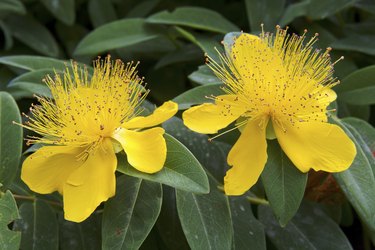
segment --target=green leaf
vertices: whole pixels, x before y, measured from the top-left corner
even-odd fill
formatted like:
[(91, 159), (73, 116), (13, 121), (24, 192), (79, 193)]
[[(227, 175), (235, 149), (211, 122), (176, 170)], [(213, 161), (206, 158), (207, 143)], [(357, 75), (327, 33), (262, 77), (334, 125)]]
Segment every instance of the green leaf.
[(102, 218), (101, 214), (94, 213), (88, 218), (81, 223), (77, 223), (64, 220), (62, 214), (59, 214), (59, 223), (60, 221), (59, 230), (60, 233), (59, 238), (60, 250), (101, 250), (101, 224)]
[(174, 98), (173, 101), (179, 104), (179, 109), (186, 109), (194, 105), (213, 102), (213, 100), (206, 97), (215, 96), (217, 96), (225, 94), (221, 87), (224, 86), (221, 84), (211, 84), (207, 85), (199, 86), (189, 90)]
[(167, 145), (167, 158), (162, 170), (154, 174), (149, 174), (141, 172), (132, 167), (126, 160), (124, 156), (118, 153), (118, 165), (117, 169), (118, 171), (128, 175), (168, 185), (178, 189), (184, 190), (189, 192), (202, 193), (209, 193), (209, 186), (207, 177), (201, 165), (191, 152), (182, 144), (177, 140), (168, 134), (164, 134)]
[(145, 1), (141, 2), (129, 11), (126, 16), (128, 18), (142, 17), (146, 17), (160, 2), (160, 0), (147, 0), (149, 1)]
[(40, 69), (42, 70), (37, 70), (25, 73), (15, 78), (10, 82), (9, 81), (8, 87), (16, 87), (19, 89), (24, 90), (30, 93), (29, 97), (32, 97), (34, 93), (35, 94), (42, 96), (51, 97), (51, 92), (47, 86), (42, 80), (44, 79), (46, 75), (51, 74), (49, 75), (54, 75), (54, 71), (51, 69)]
[(145, 23), (143, 19), (136, 18), (132, 19), (128, 19), (120, 20), (103, 25), (89, 33), (78, 45), (74, 53), (77, 55), (95, 55), (109, 50), (126, 47), (132, 45), (146, 41), (150, 40), (157, 37), (157, 34), (154, 29), (149, 28)]
[(233, 230), (231, 224), (231, 218), (227, 196), (217, 188), (218, 183), (210, 175), (210, 193), (205, 195), (199, 195), (188, 192), (177, 190), (176, 193), (177, 208), (182, 227), (188, 242), (192, 249), (231, 249)]
[(116, 12), (114, 7), (112, 1), (93, 0), (89, 0), (88, 3), (88, 12), (90, 17), (91, 23), (92, 23), (94, 27), (98, 27), (102, 25), (116, 20), (117, 18)]
[(341, 121), (337, 118), (333, 117), (335, 123), (337, 123), (348, 135), (352, 139), (356, 146), (357, 154), (351, 166), (348, 170), (339, 173), (335, 173), (334, 176), (348, 199), (364, 222), (373, 230), (375, 230), (375, 175), (374, 171), (375, 167), (375, 161), (372, 153), (361, 136), (357, 131), (357, 130), (347, 123)]
[[(173, 117), (162, 124), (167, 133), (173, 136), (187, 147), (199, 161), (203, 166), (207, 170), (220, 182), (222, 182), (225, 172), (228, 167), (226, 163), (227, 153), (222, 151), (221, 147), (230, 146), (226, 144), (219, 142), (213, 141), (209, 142), (209, 137), (206, 135), (197, 133), (190, 130), (184, 125), (182, 120), (176, 117)], [(221, 145), (224, 144), (225, 146)]]
[(68, 25), (72, 25), (74, 23), (75, 19), (75, 0), (59, 0), (55, 1), (47, 0), (40, 0), (49, 11), (59, 20)]
[(51, 69), (64, 70), (66, 67), (66, 61), (54, 59), (53, 58), (37, 56), (21, 56), (15, 55), (17, 56), (12, 56), (0, 57), (0, 63), (6, 65), (15, 67), (29, 71), (32, 71), (44, 69)]
[(251, 26), (251, 31), (257, 31), (261, 30), (261, 25), (263, 22), (265, 30), (269, 31), (273, 31), (284, 9), (285, 0), (266, 0), (262, 1), (252, 0), (246, 0), (245, 2), (246, 6), (246, 10), (249, 22), (250, 28)]
[(307, 180), (307, 175), (299, 171), (288, 158), (282, 150), (276, 140), (268, 141), (268, 150), (267, 148), (268, 159), (265, 167), (261, 175), (262, 180), (267, 196), (267, 197), (280, 225), (285, 226), (297, 211), (303, 198)]
[(323, 1), (317, 0), (310, 0), (310, 3), (308, 7), (308, 15), (311, 19), (316, 20), (323, 19), (333, 15), (338, 12), (353, 5), (358, 0), (327, 0)]
[(49, 250), (58, 249), (58, 224), (55, 212), (51, 208), (48, 204), (43, 201), (37, 199), (33, 202), (26, 202), (21, 205), (19, 211), (22, 219), (15, 222), (14, 225), (14, 229), (22, 231), (21, 249), (38, 249), (42, 250), (44, 249)]
[(292, 249), (304, 249), (308, 250), (325, 249), (330, 249), (351, 250), (352, 248), (348, 240), (338, 225), (317, 206), (313, 205), (313, 203), (302, 203), (302, 204), (298, 212), (295, 216), (285, 227), (281, 227), (275, 219), (270, 208), (263, 206), (258, 206), (258, 213), (260, 221), (264, 224), (267, 235), (270, 239), (277, 249), (283, 250)]
[(0, 249), (13, 250), (18, 250), (20, 245), (21, 239), (21, 232), (16, 232), (9, 230), (8, 225), (15, 220), (20, 218), (17, 207), (17, 205), (10, 191), (8, 191), (4, 194), (0, 194)]
[(183, 63), (187, 63), (193, 61), (197, 61), (202, 58), (202, 52), (194, 46), (188, 45), (189, 46), (184, 46), (183, 48), (175, 50), (171, 52), (160, 58), (160, 59), (155, 66), (155, 69), (157, 69), (168, 66), (172, 64)]
[(1, 20), (0, 21), (0, 27), (2, 31), (4, 38), (4, 49), (7, 50), (11, 49), (13, 45), (14, 42), (12, 36), (11, 31), (7, 25)]
[(42, 54), (53, 57), (57, 57), (59, 52), (58, 44), (49, 30), (35, 19), (30, 16), (11, 16), (7, 18), (6, 23), (12, 32), (13, 36), (23, 43), (29, 47)]
[(223, 82), (218, 78), (217, 78), (210, 68), (206, 65), (202, 65), (197, 68), (199, 69), (191, 73), (188, 77), (190, 80), (196, 83), (201, 85), (216, 84), (220, 84)]
[(251, 249), (255, 249), (259, 250), (266, 249), (265, 232), (262, 224), (254, 217), (250, 202), (244, 197), (230, 197), (229, 200), (233, 227), (234, 233), (233, 244), (233, 249), (248, 249), (251, 245)]
[(176, 9), (172, 12), (166, 11), (159, 12), (149, 17), (146, 21), (150, 23), (164, 24), (175, 25), (187, 26), (187, 27), (221, 33), (225, 34), (232, 31), (237, 31), (240, 29), (226, 19), (220, 14), (214, 11), (208, 9), (197, 7), (181, 7)]
[[(366, 144), (369, 148), (372, 153), (374, 153), (375, 151), (375, 128), (368, 123), (360, 119), (354, 118), (344, 118), (343, 120), (345, 124), (349, 124), (351, 126), (358, 132), (362, 139)], [(375, 174), (375, 169), (373, 169), (373, 170)]]
[(370, 66), (363, 68), (352, 73), (342, 80), (341, 84), (334, 89), (338, 92), (339, 100), (343, 101), (350, 104), (359, 105), (366, 105), (375, 104), (375, 66)]
[(15, 14), (19, 14), (21, 15), (26, 14), (26, 10), (21, 0), (2, 0), (0, 3), (0, 16), (6, 14), (14, 13)]
[(339, 50), (343, 50), (359, 52), (364, 53), (370, 55), (375, 55), (375, 47), (370, 44), (374, 41), (375, 37), (374, 35), (365, 35), (351, 34), (346, 37), (342, 39), (340, 39), (336, 41), (331, 45), (333, 49)]
[(307, 15), (308, 7), (310, 3), (310, 0), (304, 0), (304, 1), (293, 3), (289, 5), (288, 6), (283, 14), (281, 19), (280, 20), (279, 25), (282, 27), (290, 23), (295, 19), (299, 17)]
[(102, 235), (102, 249), (139, 249), (142, 243), (150, 232), (158, 217), (161, 209), (162, 201), (162, 188), (160, 184), (151, 182), (137, 178), (126, 176), (122, 176), (117, 179), (116, 191), (116, 195), (107, 202), (106, 202), (103, 216)]
[(13, 122), (22, 123), (21, 119), (20, 112), (16, 103), (12, 96), (6, 92), (0, 92), (0, 181), (3, 185), (7, 186), (12, 183), (14, 177), (15, 177), (19, 164), (21, 156), (22, 150), (22, 129), (20, 126), (13, 124)]

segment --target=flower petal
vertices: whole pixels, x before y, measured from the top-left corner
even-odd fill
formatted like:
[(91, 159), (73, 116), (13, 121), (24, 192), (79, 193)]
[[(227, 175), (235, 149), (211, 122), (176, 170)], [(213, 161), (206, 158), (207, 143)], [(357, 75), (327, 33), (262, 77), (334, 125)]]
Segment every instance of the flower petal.
[(183, 120), (185, 125), (190, 129), (196, 132), (202, 133), (209, 134), (217, 133), (219, 129), (225, 128), (231, 123), (237, 119), (241, 115), (245, 112), (245, 106), (238, 103), (239, 102), (237, 96), (233, 95), (223, 95), (215, 97), (215, 104), (207, 103), (197, 106), (190, 108), (183, 113)]
[(115, 139), (121, 144), (124, 150), (127, 155), (128, 162), (135, 168), (140, 171), (147, 173), (154, 173), (160, 171), (164, 165), (166, 158), (167, 149), (166, 146), (166, 142), (163, 136), (165, 130), (159, 127), (158, 127), (138, 132), (120, 128), (113, 137)]
[(55, 191), (62, 193), (63, 186), (68, 176), (82, 164), (82, 162), (78, 161), (76, 157), (82, 150), (82, 148), (66, 146), (44, 146), (28, 157), (26, 159), (23, 163), (21, 174), (21, 179), (27, 184), (29, 188), (35, 192), (43, 194), (51, 193)]
[(256, 183), (264, 167), (267, 160), (267, 147), (265, 129), (261, 129), (259, 125), (259, 120), (252, 121), (248, 122), (240, 137), (231, 150), (228, 155), (228, 164), (233, 167), (228, 170), (224, 179), (224, 190), (227, 195), (240, 195), (244, 193)]
[(175, 115), (178, 110), (178, 106), (175, 102), (169, 101), (167, 102), (166, 102), (161, 106), (155, 109), (155, 111), (150, 115), (145, 117), (141, 116), (138, 116), (123, 124), (122, 127), (128, 129), (143, 128), (152, 127), (162, 123), (170, 118)]
[(321, 170), (329, 172), (338, 172), (346, 170), (352, 163), (356, 154), (356, 149), (354, 144), (341, 128), (333, 124), (317, 122), (302, 122), (294, 125), (295, 126), (282, 124), (285, 126), (284, 130), (274, 123), (274, 127), (277, 138), (283, 150), (299, 170), (303, 172), (308, 172), (311, 168), (317, 171)]
[(84, 164), (73, 173), (68, 179), (64, 186), (63, 194), (64, 202), (65, 219), (76, 222), (80, 222), (86, 219), (97, 207), (100, 203), (115, 195), (115, 172), (117, 165), (117, 159), (112, 146), (110, 139), (105, 139), (102, 143), (87, 159)]
[(254, 92), (253, 85), (264, 87), (264, 84), (269, 85), (277, 82), (281, 83), (286, 81), (286, 71), (281, 58), (276, 51), (271, 49), (267, 43), (263, 41), (258, 37), (250, 34), (242, 33), (235, 41), (231, 51), (231, 60), (239, 74), (239, 76), (242, 80), (246, 81), (249, 88), (248, 90)]

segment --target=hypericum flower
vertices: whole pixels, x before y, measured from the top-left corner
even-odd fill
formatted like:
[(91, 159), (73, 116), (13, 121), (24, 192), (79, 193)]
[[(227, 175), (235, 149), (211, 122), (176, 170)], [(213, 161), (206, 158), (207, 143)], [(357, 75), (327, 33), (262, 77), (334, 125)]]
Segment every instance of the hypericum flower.
[(224, 83), (225, 95), (213, 97), (215, 103), (208, 103), (190, 108), (183, 113), (184, 124), (194, 131), (207, 134), (216, 133), (236, 120), (236, 128), (240, 128), (242, 134), (229, 153), (227, 160), (231, 168), (227, 173), (224, 180), (225, 193), (229, 195), (241, 195), (256, 183), (267, 161), (267, 145), (266, 138), (271, 139), (277, 138), (280, 145), (289, 158), (300, 171), (307, 172), (310, 168), (330, 172), (336, 172), (345, 170), (350, 166), (356, 154), (356, 149), (354, 144), (339, 126), (327, 123), (327, 106), (336, 99), (336, 94), (331, 88), (338, 83), (332, 76), (334, 63), (330, 61), (329, 48), (323, 53), (312, 48), (316, 38), (317, 34), (304, 45), (306, 30), (302, 36), (295, 35), (288, 35), (286, 31), (277, 26), (276, 35), (262, 31), (260, 37), (244, 33), (240, 34), (226, 55), (221, 56), (221, 63), (216, 62), (209, 58), (209, 66)]
[(177, 111), (177, 104), (170, 101), (155, 110), (153, 114), (145, 117), (139, 115), (142, 110), (139, 106), (149, 92), (143, 92), (142, 84), (143, 80), (137, 76), (136, 67), (133, 63), (124, 64), (119, 59), (113, 63), (109, 56), (104, 60), (97, 59), (94, 63), (94, 70), (91, 80), (88, 71), (79, 67), (76, 63), (72, 62), (72, 70), (66, 69), (62, 77), (57, 73), (54, 78), (47, 76), (45, 81), (51, 91), (53, 99), (38, 97), (39, 105), (33, 105), (31, 109), (32, 115), (28, 116), (29, 121), (21, 126), (39, 133), (42, 137), (28, 137), (28, 143), (52, 144), (52, 146), (43, 146), (25, 160), (22, 167), (21, 178), (33, 191), (44, 194), (57, 191), (63, 195), (63, 201), (65, 216), (67, 220), (78, 222), (85, 220), (96, 208), (99, 204), (115, 194), (115, 172), (117, 165), (116, 152), (124, 149), (129, 163), (135, 168), (142, 172), (153, 173), (162, 169), (166, 158), (166, 143), (163, 136), (164, 130), (159, 127), (151, 128), (163, 122), (173, 116)]

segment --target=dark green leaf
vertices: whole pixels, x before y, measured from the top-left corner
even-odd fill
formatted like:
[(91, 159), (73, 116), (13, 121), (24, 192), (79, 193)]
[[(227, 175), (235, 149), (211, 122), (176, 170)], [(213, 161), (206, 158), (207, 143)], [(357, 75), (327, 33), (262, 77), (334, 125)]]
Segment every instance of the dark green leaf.
[(310, 3), (308, 7), (308, 16), (314, 20), (327, 18), (328, 17), (340, 11), (353, 5), (356, 1), (357, 0), (327, 0), (323, 1), (317, 0), (310, 0)]
[(202, 65), (197, 68), (199, 69), (191, 73), (188, 77), (190, 80), (196, 83), (201, 85), (216, 84), (220, 84), (223, 82), (218, 78), (216, 77), (210, 68), (206, 65)]
[(283, 27), (291, 22), (298, 17), (303, 16), (307, 14), (309, 3), (310, 5), (310, 0), (304, 0), (304, 1), (293, 3), (288, 6), (283, 14), (283, 15), (279, 23), (280, 26)]
[(21, 239), (21, 232), (16, 232), (9, 230), (8, 225), (15, 220), (20, 218), (17, 207), (17, 205), (10, 191), (8, 191), (4, 194), (0, 194), (0, 249), (13, 250), (18, 250), (20, 245)]
[(147, 27), (143, 19), (125, 19), (109, 23), (99, 27), (87, 35), (78, 45), (75, 51), (75, 55), (94, 55), (110, 50), (114, 49), (121, 48), (156, 38), (157, 34), (154, 29)]
[(179, 104), (179, 109), (186, 109), (194, 105), (205, 103), (213, 102), (213, 100), (206, 97), (215, 96), (217, 96), (225, 94), (221, 87), (224, 85), (220, 84), (210, 84), (208, 85), (199, 86), (197, 87), (189, 90), (174, 98), (173, 101)]
[(43, 201), (37, 199), (33, 202), (26, 202), (21, 205), (19, 210), (21, 218), (22, 219), (15, 222), (14, 227), (16, 230), (20, 230), (22, 233), (21, 245), (21, 249), (35, 249), (42, 250), (44, 249), (49, 250), (58, 249), (58, 224), (55, 212), (51, 208), (50, 206)]
[(260, 31), (262, 22), (265, 26), (265, 30), (269, 31), (273, 31), (284, 9), (285, 0), (266, 0), (262, 1), (252, 0), (245, 0), (247, 14), (250, 26), (252, 31)]
[(137, 178), (126, 176), (122, 176), (117, 179), (116, 191), (117, 190), (115, 197), (111, 198), (105, 205), (103, 217), (102, 234), (102, 249), (139, 249), (142, 243), (150, 232), (156, 221), (159, 215), (162, 203), (162, 189), (160, 184), (151, 182)]
[(183, 191), (177, 190), (176, 193), (177, 208), (182, 227), (188, 242), (192, 249), (205, 249), (210, 250), (231, 249), (233, 230), (231, 224), (231, 219), (229, 206), (227, 196), (217, 188), (218, 183), (210, 175), (210, 193), (205, 195), (199, 195)]
[(17, 171), (21, 156), (22, 150), (22, 128), (18, 125), (13, 124), (13, 122), (21, 123), (20, 112), (16, 103), (12, 96), (6, 92), (0, 92), (0, 182), (6, 186), (8, 186), (12, 181)]
[(147, 0), (149, 1), (144, 1), (140, 3), (137, 5), (127, 13), (127, 18), (144, 17), (145, 17), (159, 4), (160, 0)]
[(267, 235), (275, 246), (280, 250), (297, 249), (311, 250), (322, 249), (338, 249), (343, 250), (352, 248), (348, 240), (338, 225), (317, 206), (315, 206), (311, 203), (302, 203), (302, 204), (298, 212), (295, 216), (285, 227), (281, 227), (275, 219), (270, 208), (262, 206), (258, 206), (258, 213), (260, 221), (264, 224)]
[(375, 167), (375, 161), (372, 153), (358, 132), (350, 125), (344, 122), (344, 123), (337, 118), (333, 118), (335, 123), (339, 124), (342, 128), (354, 142), (357, 150), (357, 154), (351, 166), (348, 170), (334, 174), (335, 178), (344, 192), (350, 202), (364, 222), (373, 230), (375, 230), (375, 175), (374, 171)]
[(117, 18), (115, 9), (112, 3), (112, 1), (94, 0), (89, 0), (88, 3), (88, 12), (90, 17), (91, 23), (92, 23), (94, 27), (98, 27), (102, 25), (116, 20)]
[(356, 71), (352, 73), (342, 80), (341, 84), (335, 88), (339, 95), (339, 99), (350, 104), (359, 105), (364, 105), (375, 104), (375, 66), (369, 66)]
[(13, 79), (8, 85), (10, 87), (16, 87), (20, 89), (24, 90), (30, 93), (28, 97), (32, 97), (34, 93), (35, 94), (42, 96), (51, 97), (51, 93), (49, 89), (45, 83), (42, 80), (46, 75), (51, 74), (49, 75), (54, 75), (54, 73), (53, 69), (40, 69), (42, 70), (37, 70), (25, 73)]
[(173, 51), (162, 57), (160, 59), (155, 66), (155, 69), (157, 69), (168, 66), (172, 64), (183, 63), (185, 63), (193, 61), (197, 61), (200, 59), (202, 60), (203, 56), (201, 51), (198, 48), (190, 46), (186, 46), (182, 48), (174, 51)]
[(267, 197), (280, 225), (285, 226), (298, 210), (303, 197), (307, 180), (307, 175), (299, 171), (288, 158), (284, 153), (276, 140), (268, 141), (268, 150), (267, 148), (268, 159), (265, 167), (261, 175), (262, 180), (267, 196)]
[(15, 37), (23, 43), (29, 47), (40, 53), (48, 56), (55, 57), (58, 55), (59, 51), (58, 45), (55, 39), (48, 29), (40, 23), (35, 19), (30, 16), (10, 16), (6, 21), (7, 26), (9, 27), (14, 37)]
[(35, 56), (21, 56), (15, 55), (17, 56), (12, 56), (0, 57), (0, 63), (6, 65), (15, 67), (29, 71), (33, 71), (43, 69), (53, 69), (64, 70), (66, 67), (66, 61), (59, 60), (47, 57)]
[(72, 25), (74, 23), (75, 19), (75, 0), (57, 0), (53, 1), (49, 0), (40, 0), (51, 13), (58, 19), (68, 25)]
[(154, 174), (147, 174), (139, 171), (129, 165), (123, 155), (118, 155), (118, 165), (117, 169), (118, 171), (128, 175), (168, 185), (186, 191), (200, 193), (208, 193), (209, 191), (208, 179), (201, 165), (191, 152), (182, 144), (178, 140), (165, 133), (165, 137), (167, 145), (167, 158), (162, 170)]
[(12, 33), (8, 26), (2, 21), (0, 19), (0, 27), (3, 33), (4, 39), (4, 48), (5, 50), (9, 50), (13, 45), (13, 42)]
[(229, 198), (233, 228), (234, 232), (233, 249), (237, 250), (241, 250), (252, 249), (257, 250), (266, 249), (265, 234), (263, 226), (258, 220), (254, 217), (250, 202), (244, 197), (231, 197)]
[(375, 37), (374, 35), (362, 35), (352, 34), (342, 39), (336, 41), (332, 44), (332, 48), (339, 50), (343, 50), (354, 51), (364, 53), (370, 55), (375, 55), (375, 49), (373, 45), (372, 47), (372, 42), (374, 41)]
[(172, 12), (164, 11), (154, 14), (147, 19), (147, 22), (152, 23), (164, 24), (177, 25), (185, 26), (197, 29), (206, 30), (225, 34), (232, 31), (237, 31), (240, 29), (223, 17), (223, 16), (216, 12), (208, 9), (197, 7), (181, 7), (176, 9)]
[(21, 14), (21, 15), (26, 13), (26, 10), (21, 0), (2, 0), (0, 3), (0, 15), (13, 13), (16, 14)]
[(374, 153), (375, 151), (375, 128), (368, 123), (360, 119), (354, 118), (345, 118), (343, 120), (345, 124), (348, 124), (354, 128), (359, 134), (363, 140), (369, 148), (372, 153)]
[(60, 226), (59, 224), (60, 239), (59, 241), (61, 250), (101, 250), (101, 218), (102, 220), (101, 214), (94, 213), (88, 218), (80, 223), (76, 223), (64, 220), (61, 215), (59, 218)]
[(209, 137), (206, 135), (197, 133), (190, 130), (184, 125), (182, 120), (176, 117), (174, 117), (163, 123), (163, 127), (167, 132), (173, 136), (182, 143), (190, 150), (203, 166), (207, 170), (220, 182), (222, 182), (225, 172), (228, 167), (226, 163), (227, 154), (221, 149), (226, 146), (231, 147), (228, 145), (220, 142), (212, 141), (208, 141)]

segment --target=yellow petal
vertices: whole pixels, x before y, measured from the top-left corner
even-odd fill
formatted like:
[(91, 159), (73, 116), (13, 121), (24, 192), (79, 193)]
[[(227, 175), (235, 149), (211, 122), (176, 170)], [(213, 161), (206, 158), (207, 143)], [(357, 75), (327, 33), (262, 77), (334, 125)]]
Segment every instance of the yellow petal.
[(23, 163), (21, 174), (21, 178), (29, 187), (29, 188), (35, 192), (43, 194), (51, 193), (55, 191), (62, 193), (63, 185), (70, 174), (83, 163), (77, 160), (76, 157), (82, 150), (82, 148), (63, 146), (44, 146), (28, 157), (26, 159)]
[(64, 187), (64, 191), (63, 195), (65, 219), (76, 222), (80, 222), (86, 219), (97, 207), (100, 203), (115, 195), (115, 172), (117, 165), (117, 159), (112, 146), (110, 139), (105, 139), (98, 147), (95, 151), (91, 153), (83, 165), (74, 172), (68, 179)]
[(329, 172), (338, 172), (346, 170), (352, 163), (356, 154), (356, 149), (354, 144), (341, 128), (336, 125), (318, 122), (301, 122), (294, 125), (285, 126), (284, 130), (275, 124), (274, 127), (278, 141), (284, 151), (299, 170), (303, 172), (308, 172), (311, 168), (316, 171), (321, 170)]
[(224, 179), (224, 190), (227, 195), (240, 195), (244, 193), (256, 183), (264, 167), (267, 160), (267, 147), (265, 129), (261, 129), (259, 126), (259, 120), (257, 121), (251, 121), (247, 124), (240, 137), (229, 153), (227, 161), (230, 166), (232, 166), (230, 170), (228, 170)]
[(241, 115), (245, 112), (245, 106), (240, 104), (235, 100), (239, 99), (234, 95), (222, 95), (215, 98), (215, 104), (208, 103), (197, 106), (190, 108), (184, 112), (182, 116), (185, 125), (190, 129), (196, 132), (208, 134), (217, 133), (221, 129), (227, 127), (231, 123), (237, 119)]
[(127, 156), (128, 162), (135, 168), (140, 171), (147, 173), (154, 173), (160, 171), (164, 165), (166, 158), (166, 152), (167, 152), (165, 140), (163, 136), (164, 132), (164, 129), (157, 127), (146, 130), (138, 132), (129, 130), (122, 128), (117, 131), (113, 137), (115, 139), (121, 144)]
[(136, 117), (127, 122), (126, 122), (121, 126), (124, 128), (128, 129), (143, 128), (152, 127), (162, 123), (170, 118), (175, 115), (178, 110), (178, 105), (171, 101), (167, 101), (169, 102), (166, 102), (161, 106), (155, 109), (155, 111), (150, 115), (145, 117), (141, 116)]
[[(259, 37), (250, 34), (242, 33), (235, 41), (231, 51), (231, 58), (234, 65), (239, 74), (239, 76), (242, 80), (247, 82), (248, 91), (254, 92), (254, 85), (257, 87), (267, 85), (275, 85), (275, 82), (281, 83), (285, 83), (286, 79), (286, 70), (283, 65), (281, 57), (269, 47), (267, 43), (262, 41)], [(267, 92), (273, 89), (266, 88)]]

